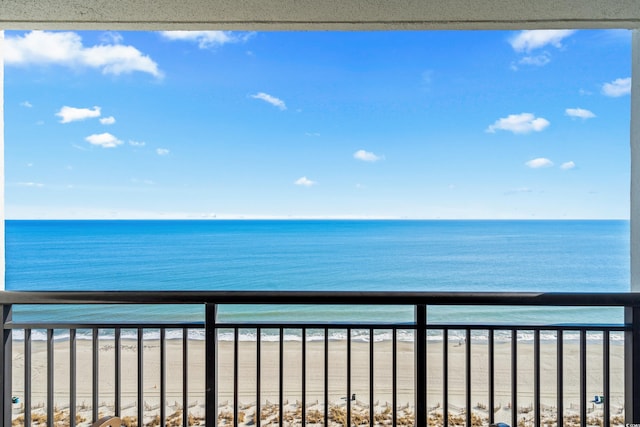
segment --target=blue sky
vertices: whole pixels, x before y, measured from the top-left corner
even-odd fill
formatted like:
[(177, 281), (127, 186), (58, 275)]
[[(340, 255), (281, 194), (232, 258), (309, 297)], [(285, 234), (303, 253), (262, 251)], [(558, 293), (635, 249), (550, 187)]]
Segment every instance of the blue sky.
[(4, 32), (6, 218), (451, 218), (459, 219), (629, 218), (630, 31), (556, 31), (314, 32)]

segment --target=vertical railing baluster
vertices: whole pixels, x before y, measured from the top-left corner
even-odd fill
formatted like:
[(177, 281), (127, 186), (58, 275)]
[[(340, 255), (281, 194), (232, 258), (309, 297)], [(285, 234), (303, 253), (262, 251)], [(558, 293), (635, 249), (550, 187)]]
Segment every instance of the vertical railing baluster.
[(352, 333), (352, 329), (348, 327), (347, 332), (347, 358), (346, 365), (347, 371), (346, 375), (347, 377), (346, 404), (346, 420), (347, 426), (351, 426), (351, 402), (352, 388), (351, 379), (352, 351), (351, 347)]
[(541, 401), (540, 397), (541, 389), (540, 387), (541, 383), (540, 360), (540, 330), (535, 330), (534, 333), (534, 406), (535, 416), (534, 425), (539, 426), (541, 425)]
[(279, 388), (279, 402), (278, 417), (279, 423), (277, 424), (281, 427), (283, 426), (284, 410), (283, 412), (284, 406), (283, 390), (284, 378), (284, 328), (280, 327), (279, 330)]
[(471, 391), (472, 384), (471, 381), (471, 332), (468, 327), (465, 332), (465, 364), (466, 370), (465, 374), (466, 388), (466, 425), (471, 427), (472, 423)]
[(233, 358), (234, 362), (233, 369), (233, 419), (234, 425), (237, 425), (238, 415), (238, 387), (239, 365), (239, 328), (235, 327), (234, 330)]
[(166, 423), (166, 355), (166, 329), (162, 327), (160, 329), (160, 424), (161, 427), (165, 427)]
[(0, 325), (2, 332), (2, 344), (0, 347), (0, 360), (2, 363), (2, 367), (0, 370), (0, 387), (2, 387), (2, 402), (0, 405), (0, 420), (3, 425), (10, 426), (12, 415), (12, 360), (13, 356), (12, 351), (12, 330), (5, 327), (12, 319), (12, 304), (4, 304), (0, 305), (2, 312), (2, 321)]
[(398, 375), (397, 342), (397, 329), (393, 329), (392, 344), (392, 404), (393, 408), (392, 413), (392, 426), (396, 427), (397, 423), (397, 417), (398, 395), (397, 379)]
[(625, 424), (640, 424), (640, 367), (638, 361), (640, 358), (640, 306), (629, 306), (625, 308), (625, 324), (629, 327), (625, 332), (625, 366), (624, 370), (625, 374)]
[(511, 333), (511, 395), (512, 407), (511, 411), (512, 419), (512, 426), (517, 426), (518, 415), (517, 396), (518, 391), (517, 382), (517, 371), (518, 367), (517, 360), (517, 330), (512, 328)]
[(370, 327), (369, 334), (369, 410), (369, 425), (373, 427), (374, 417), (374, 397), (375, 399), (374, 392), (374, 349), (374, 329)]
[(32, 380), (31, 382), (32, 374), (32, 361), (31, 338), (31, 329), (25, 329), (24, 356), (25, 360), (24, 363), (24, 395), (23, 397), (24, 405), (25, 427), (31, 424), (31, 400)]
[(256, 417), (255, 424), (259, 427), (261, 426), (261, 328), (257, 328), (256, 335)]
[(559, 329), (557, 332), (557, 426), (562, 427), (564, 423), (563, 407), (564, 403), (563, 401), (564, 387), (563, 380), (564, 376), (563, 343), (563, 331)]
[(47, 400), (47, 425), (53, 425), (54, 415), (54, 352), (53, 343), (54, 329), (47, 329)]
[(92, 422), (98, 421), (98, 413), (99, 391), (99, 347), (98, 343), (99, 331), (97, 328), (94, 328), (92, 334)]
[(610, 332), (607, 330), (603, 330), (603, 382), (604, 404), (604, 427), (610, 427)]
[(122, 383), (121, 356), (121, 328), (115, 328), (114, 333), (114, 362), (115, 388), (114, 392), (115, 396), (114, 402), (115, 408), (115, 415), (120, 417), (121, 413), (121, 387)]
[(302, 376), (301, 381), (302, 406), (301, 411), (302, 426), (306, 426), (306, 342), (307, 332), (306, 328), (302, 328), (301, 334), (302, 336), (302, 344), (301, 352), (302, 350), (301, 371)]
[(494, 336), (494, 329), (490, 329), (488, 332), (488, 387), (489, 412), (489, 424), (493, 424), (495, 421), (495, 412), (494, 414), (495, 406), (495, 359)]
[(583, 328), (580, 332), (579, 368), (580, 376), (580, 388), (579, 392), (580, 398), (580, 426), (585, 427), (587, 423), (586, 392), (587, 384), (586, 371), (587, 365), (586, 340), (586, 332)]
[(137, 411), (138, 426), (143, 426), (144, 407), (143, 374), (143, 337), (144, 329), (140, 327), (137, 330), (137, 344), (138, 348), (137, 357)]
[(448, 408), (448, 368), (448, 329), (444, 328), (443, 331), (443, 363), (442, 367), (443, 371), (443, 426), (448, 427), (449, 423), (448, 416), (449, 413)]
[(426, 350), (427, 306), (424, 304), (419, 304), (415, 306), (415, 321), (416, 325), (415, 342), (415, 388), (416, 424), (420, 426), (427, 426), (427, 378), (426, 363), (427, 355)]
[(189, 332), (188, 328), (183, 328), (182, 335), (182, 423), (183, 427), (188, 427), (188, 336)]
[(328, 398), (329, 390), (328, 392), (329, 384), (328, 386), (329, 380), (329, 329), (325, 327), (324, 332), (324, 415), (325, 425), (328, 426), (329, 424), (329, 396)]
[[(69, 339), (70, 347), (70, 372), (69, 395), (69, 408), (70, 426), (75, 427), (76, 423), (76, 404), (77, 382), (77, 367), (76, 338), (77, 330), (75, 329), (70, 329), (69, 333), (70, 335)], [(26, 368), (26, 362), (25, 364), (25, 370)]]
[(217, 305), (213, 303), (205, 303), (206, 353), (205, 370), (206, 402), (205, 425), (210, 426), (216, 426), (217, 424), (217, 369), (218, 364), (217, 343)]

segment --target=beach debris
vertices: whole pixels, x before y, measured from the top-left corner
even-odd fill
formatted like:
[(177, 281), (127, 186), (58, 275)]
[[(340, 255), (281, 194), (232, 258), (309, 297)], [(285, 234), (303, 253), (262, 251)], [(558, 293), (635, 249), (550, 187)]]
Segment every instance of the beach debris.
[(308, 424), (323, 424), (324, 422), (324, 416), (319, 410), (315, 409), (316, 410), (311, 410), (306, 413), (307, 423)]
[[(352, 401), (356, 401), (356, 395), (357, 394), (353, 393), (350, 400)], [(345, 400), (346, 402), (347, 398), (348, 397), (344, 396), (339, 399), (344, 400)]]
[(182, 426), (182, 410), (178, 409), (172, 414), (171, 414), (167, 417), (167, 421), (166, 426), (169, 427), (178, 427)]
[(344, 426), (347, 425), (346, 420), (347, 422), (346, 411), (344, 408), (333, 406), (332, 405), (329, 409), (329, 420), (331, 420)]
[[(223, 411), (218, 414), (218, 424), (227, 425), (233, 425), (234, 423), (234, 416), (232, 412), (230, 411)], [(245, 413), (243, 412), (238, 412), (238, 423), (241, 424), (245, 422)]]
[[(70, 425), (69, 418), (69, 414), (64, 411), (55, 411), (54, 413), (53, 426), (66, 426)], [(43, 426), (47, 425), (47, 418), (46, 414), (42, 413), (31, 413), (31, 423), (28, 425), (35, 426)], [(12, 420), (12, 427), (25, 426), (25, 420), (24, 415), (20, 415)], [(76, 425), (87, 421), (86, 418), (78, 414), (76, 416)]]

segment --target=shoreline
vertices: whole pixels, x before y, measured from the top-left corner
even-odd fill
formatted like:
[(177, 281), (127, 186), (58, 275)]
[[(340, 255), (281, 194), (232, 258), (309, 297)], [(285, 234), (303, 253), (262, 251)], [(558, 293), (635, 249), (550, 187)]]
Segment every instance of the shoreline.
[[(534, 339), (533, 330), (515, 325), (518, 332), (517, 340), (519, 345), (533, 345)], [(306, 343), (324, 344), (324, 331), (316, 328), (307, 328)], [(511, 343), (511, 325), (501, 329), (495, 329), (494, 344)], [(436, 325), (427, 331), (427, 345), (443, 344), (442, 330)], [(465, 328), (448, 330), (448, 344), (459, 344), (466, 341)], [(352, 335), (351, 343), (367, 344), (371, 342), (368, 328), (351, 328), (355, 332), (367, 332), (360, 335)], [(137, 343), (137, 335), (136, 328), (121, 328), (121, 343)], [(381, 327), (373, 330), (386, 332), (374, 334), (373, 344), (393, 341), (391, 330)], [(539, 343), (554, 346), (557, 341), (556, 331), (541, 330)], [(188, 342), (205, 342), (204, 326), (200, 328), (189, 328)], [(400, 329), (396, 339), (398, 343), (414, 343), (414, 329)], [(219, 326), (218, 343), (234, 342), (234, 335), (231, 328)], [(239, 342), (256, 343), (255, 326), (241, 329), (248, 332), (239, 334)], [(481, 334), (472, 334), (471, 339), (472, 345), (485, 345), (489, 343), (487, 329), (479, 329)], [(165, 337), (166, 343), (183, 341), (182, 329), (169, 328)], [(328, 328), (333, 332), (329, 337), (328, 342), (346, 342), (345, 328)], [(159, 328), (144, 328), (143, 343), (159, 341)], [(272, 329), (262, 329), (261, 343), (279, 343), (279, 332), (268, 333)], [(578, 343), (580, 338), (579, 331), (568, 330), (563, 333), (564, 344), (572, 345)], [(79, 329), (76, 338), (76, 342), (91, 342), (93, 338), (91, 329)], [(620, 331), (610, 332), (610, 346), (624, 345), (624, 333)], [(32, 329), (31, 342), (44, 342), (48, 339), (44, 329)], [(595, 331), (586, 335), (587, 344), (601, 344), (604, 340), (601, 332)], [(101, 328), (100, 343), (112, 343), (116, 340), (112, 333), (103, 334), (106, 330), (112, 332), (114, 328)], [(69, 333), (54, 333), (53, 343), (69, 343)], [(302, 342), (302, 336), (298, 333), (286, 333), (283, 342)], [(15, 330), (12, 337), (14, 344), (24, 345), (24, 336), (21, 330)], [(303, 328), (292, 325), (284, 330), (301, 331)], [(56, 329), (56, 331), (69, 331)]]

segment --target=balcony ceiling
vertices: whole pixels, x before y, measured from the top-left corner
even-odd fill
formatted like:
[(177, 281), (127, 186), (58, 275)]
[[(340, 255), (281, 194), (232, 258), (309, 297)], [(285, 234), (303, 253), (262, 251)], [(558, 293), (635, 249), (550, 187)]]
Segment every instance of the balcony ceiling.
[(94, 29), (133, 30), (180, 29), (201, 30), (205, 29), (268, 30), (372, 30), (395, 29), (527, 29), (580, 28), (640, 28), (640, 1), (635, 0), (364, 0), (0, 0), (0, 29)]

